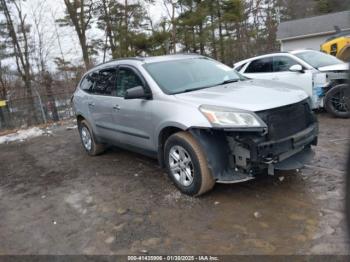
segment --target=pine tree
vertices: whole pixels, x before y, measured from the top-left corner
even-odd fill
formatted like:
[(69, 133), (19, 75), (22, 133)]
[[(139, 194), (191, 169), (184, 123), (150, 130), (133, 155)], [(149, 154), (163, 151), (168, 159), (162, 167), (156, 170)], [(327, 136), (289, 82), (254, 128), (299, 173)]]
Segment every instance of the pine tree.
[(92, 66), (91, 61), (90, 54), (89, 45), (87, 37), (87, 33), (90, 28), (93, 21), (93, 13), (95, 5), (93, 0), (64, 0), (66, 11), (65, 17), (57, 20), (60, 26), (69, 26), (74, 27), (75, 31), (76, 31), (81, 48), (83, 59), (86, 69), (88, 69)]

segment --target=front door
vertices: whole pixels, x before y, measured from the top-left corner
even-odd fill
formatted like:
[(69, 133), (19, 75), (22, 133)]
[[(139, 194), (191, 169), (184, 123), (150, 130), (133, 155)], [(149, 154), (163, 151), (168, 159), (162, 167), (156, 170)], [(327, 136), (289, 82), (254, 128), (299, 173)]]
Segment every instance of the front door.
[(153, 150), (152, 137), (154, 127), (152, 124), (151, 110), (152, 100), (140, 99), (132, 99), (128, 100), (124, 99), (125, 94), (128, 89), (138, 86), (146, 86), (145, 82), (139, 73), (134, 68), (127, 66), (120, 66), (118, 69), (116, 85), (117, 87), (116, 96), (114, 100), (113, 119), (116, 130), (121, 143), (144, 149), (149, 150)]

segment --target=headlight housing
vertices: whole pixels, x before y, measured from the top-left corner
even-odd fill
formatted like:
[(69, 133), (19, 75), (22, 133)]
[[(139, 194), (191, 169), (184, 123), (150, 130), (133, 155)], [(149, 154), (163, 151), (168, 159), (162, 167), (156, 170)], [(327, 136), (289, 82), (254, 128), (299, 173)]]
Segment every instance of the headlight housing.
[(255, 128), (262, 127), (266, 127), (265, 123), (252, 112), (242, 111), (229, 108), (221, 107), (206, 105), (202, 105), (199, 109), (212, 125), (217, 127), (236, 128), (246, 128), (251, 127)]

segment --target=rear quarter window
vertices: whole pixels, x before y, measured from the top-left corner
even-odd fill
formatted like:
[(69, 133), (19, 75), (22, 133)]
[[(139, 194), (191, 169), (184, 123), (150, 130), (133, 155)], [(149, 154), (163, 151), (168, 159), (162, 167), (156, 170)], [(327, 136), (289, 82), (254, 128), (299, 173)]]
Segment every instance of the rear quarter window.
[(235, 68), (235, 70), (239, 72), (240, 70), (241, 72), (241, 69), (248, 63), (245, 63)]
[(90, 75), (86, 75), (88, 76), (85, 76), (83, 80), (82, 80), (80, 85), (80, 89), (86, 92), (91, 92), (94, 82), (93, 83), (92, 79)]

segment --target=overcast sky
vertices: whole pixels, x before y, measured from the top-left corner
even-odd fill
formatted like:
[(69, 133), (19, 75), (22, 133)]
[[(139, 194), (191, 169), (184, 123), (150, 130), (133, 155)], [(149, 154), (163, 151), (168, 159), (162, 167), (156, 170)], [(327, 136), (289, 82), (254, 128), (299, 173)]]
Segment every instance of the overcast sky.
[[(75, 64), (81, 62), (81, 52), (78, 40), (74, 29), (70, 27), (58, 27), (54, 22), (55, 19), (63, 17), (65, 8), (63, 0), (31, 0), (29, 1), (23, 2), (23, 9), (26, 14), (27, 12), (27, 18), (29, 23), (34, 24), (33, 14), (38, 14), (40, 3), (45, 2), (40, 17), (42, 24), (41, 30), (45, 33), (45, 40), (49, 55), (48, 60), (52, 62), (49, 65), (51, 69), (55, 65), (52, 63), (54, 57), (60, 57), (60, 50), (56, 35), (56, 28), (60, 37), (60, 41), (65, 58)], [(146, 10), (151, 16), (154, 23), (160, 20), (162, 16), (166, 15), (166, 10), (162, 3), (162, 0), (156, 0), (156, 5), (145, 5)], [(88, 32), (88, 38), (104, 38), (104, 32), (95, 28), (94, 28)], [(34, 37), (33, 41), (37, 41)], [(35, 28), (31, 29), (35, 31)]]

